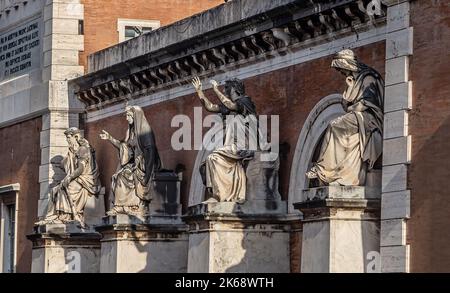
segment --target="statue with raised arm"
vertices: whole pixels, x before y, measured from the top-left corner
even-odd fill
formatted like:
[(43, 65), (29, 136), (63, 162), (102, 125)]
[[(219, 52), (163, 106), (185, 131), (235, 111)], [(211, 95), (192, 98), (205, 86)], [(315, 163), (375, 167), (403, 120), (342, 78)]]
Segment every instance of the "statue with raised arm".
[(66, 175), (62, 182), (51, 190), (46, 218), (36, 224), (64, 223), (76, 221), (80, 223), (82, 227), (86, 227), (84, 220), (84, 211), (88, 198), (92, 196), (98, 196), (101, 188), (97, 164), (95, 158), (95, 152), (91, 147), (86, 139), (83, 138), (78, 128), (69, 128), (64, 132), (69, 146), (69, 150), (66, 157), (61, 161), (61, 168), (64, 170)]
[(359, 62), (352, 50), (343, 50), (334, 57), (331, 66), (343, 74), (346, 78), (347, 88), (343, 95), (343, 106), (347, 113), (331, 122), (323, 139), (318, 160), (314, 163), (312, 169), (306, 174), (309, 179), (317, 178), (322, 185), (335, 184), (345, 186), (361, 186), (365, 185), (367, 172), (373, 168), (382, 155), (383, 137), (384, 82), (380, 74), (371, 67)]
[[(223, 146), (213, 151), (202, 165), (200, 169), (207, 192), (213, 196), (207, 201), (232, 202), (238, 202), (243, 203), (246, 199), (246, 173), (244, 167), (244, 161), (252, 159), (257, 147), (257, 127), (256, 108), (251, 99), (245, 93), (245, 88), (243, 82), (237, 79), (233, 79), (225, 81), (225, 93), (220, 92), (217, 81), (212, 80), (211, 83), (214, 91), (221, 103), (217, 104), (212, 103), (203, 93), (201, 80), (197, 76), (192, 82), (203, 105), (210, 112), (221, 114), (226, 125), (225, 129)], [(254, 148), (250, 147), (253, 142)]]
[(103, 130), (100, 135), (100, 139), (107, 140), (117, 149), (119, 156), (119, 164), (117, 172), (112, 176), (112, 193), (114, 207), (106, 214), (111, 215), (121, 214), (138, 215), (144, 215), (148, 214), (148, 207), (152, 198), (153, 188), (152, 180), (155, 173), (161, 169), (161, 163), (157, 148), (154, 134), (141, 108), (137, 106), (126, 106), (126, 118), (128, 122), (128, 129), (124, 141), (120, 141), (112, 137), (107, 131)]

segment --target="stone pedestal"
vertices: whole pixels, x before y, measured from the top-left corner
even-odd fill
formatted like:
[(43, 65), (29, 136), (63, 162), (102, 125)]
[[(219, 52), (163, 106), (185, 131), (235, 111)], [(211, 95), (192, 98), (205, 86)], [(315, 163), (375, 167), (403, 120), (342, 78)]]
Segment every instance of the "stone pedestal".
[(308, 201), (294, 204), (295, 208), (303, 212), (303, 227), (301, 273), (356, 273), (373, 272), (377, 270), (379, 258), (372, 256), (379, 255), (380, 247), (380, 237), (379, 233), (380, 219), (380, 193), (373, 193), (374, 189), (363, 187), (352, 187), (331, 186), (327, 187), (315, 188), (304, 191), (304, 198)]
[(181, 221), (181, 211), (179, 186), (182, 176), (171, 172), (162, 172), (155, 175), (155, 193), (149, 208), (150, 215), (136, 216), (120, 214), (114, 216), (104, 217), (102, 226), (97, 226), (96, 230), (102, 234), (101, 245), (101, 256), (100, 273), (187, 273), (187, 261), (188, 243), (187, 226)]
[(32, 259), (32, 273), (96, 273), (100, 272), (100, 241), (101, 235), (92, 231), (82, 230), (74, 224), (49, 224), (41, 226), (36, 226), (33, 234), (26, 236), (33, 242)]
[(219, 203), (204, 203), (196, 206), (190, 207), (187, 215), (182, 218), (189, 224), (189, 242), (188, 273), (290, 273), (290, 241), (291, 219), (286, 217), (287, 206), (285, 201), (248, 201), (243, 204), (225, 202)]
[(109, 224), (96, 228), (102, 234), (101, 247), (101, 256), (100, 273), (186, 273), (187, 267), (187, 257), (188, 245), (187, 226), (181, 223), (175, 224), (150, 224), (146, 221), (142, 221), (131, 216), (121, 215), (105, 219)]

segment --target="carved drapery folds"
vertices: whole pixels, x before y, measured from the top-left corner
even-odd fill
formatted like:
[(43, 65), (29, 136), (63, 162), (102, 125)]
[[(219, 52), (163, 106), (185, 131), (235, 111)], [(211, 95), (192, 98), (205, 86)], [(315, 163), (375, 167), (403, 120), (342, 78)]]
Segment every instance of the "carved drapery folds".
[(179, 57), (174, 57), (172, 61), (160, 64), (131, 74), (123, 78), (111, 81), (86, 89), (81, 89), (77, 93), (79, 99), (91, 109), (99, 108), (126, 99), (128, 94), (152, 91), (159, 89), (188, 83), (193, 76), (200, 75), (208, 75), (208, 73), (229, 65), (235, 65), (258, 58), (263, 58), (275, 54), (280, 54), (289, 49), (294, 49), (302, 45), (302, 43), (347, 29), (353, 30), (360, 25), (371, 23), (376, 24), (379, 19), (385, 19), (386, 7), (382, 6), (381, 15), (372, 15), (365, 10), (370, 0), (359, 0), (357, 1), (343, 1), (342, 5), (321, 11), (321, 7), (317, 12), (307, 16), (298, 18), (279, 26), (251, 34), (236, 40), (232, 40), (226, 43), (197, 52), (193, 52), (195, 49), (195, 43), (182, 52), (192, 52)]

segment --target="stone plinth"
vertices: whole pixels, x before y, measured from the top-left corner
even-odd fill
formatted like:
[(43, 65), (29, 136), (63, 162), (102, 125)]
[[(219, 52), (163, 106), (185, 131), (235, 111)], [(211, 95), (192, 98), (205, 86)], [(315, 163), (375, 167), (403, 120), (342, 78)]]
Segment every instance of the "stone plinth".
[(34, 229), (34, 234), (28, 235), (28, 239), (32, 241), (33, 245), (32, 256), (32, 273), (96, 273), (100, 272), (100, 241), (101, 235), (95, 232), (80, 229), (76, 224), (46, 224), (48, 225), (36, 226)]
[(376, 272), (379, 267), (379, 260), (380, 240), (379, 231), (380, 225), (379, 215), (380, 211), (380, 194), (374, 194), (372, 189), (366, 189), (366, 187), (352, 187), (331, 186), (304, 190), (304, 198), (309, 199), (305, 202), (294, 204), (295, 208), (303, 212), (303, 224), (301, 273), (353, 273)]
[(101, 247), (101, 259), (100, 272), (105, 273), (186, 273), (187, 269), (188, 238), (187, 227), (181, 220), (180, 189), (181, 175), (170, 171), (164, 171), (155, 174), (154, 183), (154, 191), (150, 205), (148, 215), (129, 215), (121, 214), (105, 217), (101, 226), (97, 226), (96, 230), (102, 234)]
[(177, 224), (149, 224), (148, 221), (142, 221), (135, 217), (123, 215), (105, 218), (105, 225), (95, 228), (101, 233), (103, 237), (101, 241), (101, 256), (100, 273), (186, 273), (187, 269), (187, 260), (188, 244), (187, 227), (180, 222)]
[(268, 202), (262, 201), (249, 201), (243, 204), (225, 202), (221, 203), (204, 203), (196, 206), (190, 207), (187, 215), (182, 218), (189, 224), (189, 242), (188, 273), (290, 273), (290, 235), (292, 219), (286, 217), (287, 203), (281, 201), (273, 202)]
[(154, 193), (149, 209), (150, 209), (150, 216), (146, 219), (147, 223), (154, 224), (177, 224), (181, 223), (181, 211), (182, 207), (180, 203), (180, 185), (182, 178), (182, 174), (177, 174), (171, 171), (167, 171), (165, 172), (159, 172), (155, 174), (155, 178), (153, 180), (155, 184)]

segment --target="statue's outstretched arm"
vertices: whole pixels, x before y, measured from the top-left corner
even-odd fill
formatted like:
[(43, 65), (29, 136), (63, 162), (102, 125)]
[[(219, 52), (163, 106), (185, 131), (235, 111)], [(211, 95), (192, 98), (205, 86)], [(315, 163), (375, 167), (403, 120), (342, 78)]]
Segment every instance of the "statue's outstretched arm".
[(211, 79), (211, 83), (213, 86), (214, 91), (221, 101), (223, 105), (232, 111), (237, 111), (238, 107), (236, 103), (219, 91), (218, 84), (216, 81), (212, 80)]
[(220, 110), (219, 106), (211, 102), (204, 94), (202, 90), (202, 85), (200, 79), (197, 77), (195, 77), (192, 81), (192, 83), (197, 92), (198, 95), (203, 105), (209, 112), (218, 113), (220, 112)]
[(118, 150), (120, 147), (120, 141), (112, 137), (107, 131), (103, 130), (102, 131), (101, 135), (100, 133), (100, 138), (103, 140), (107, 140), (113, 144)]

